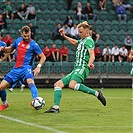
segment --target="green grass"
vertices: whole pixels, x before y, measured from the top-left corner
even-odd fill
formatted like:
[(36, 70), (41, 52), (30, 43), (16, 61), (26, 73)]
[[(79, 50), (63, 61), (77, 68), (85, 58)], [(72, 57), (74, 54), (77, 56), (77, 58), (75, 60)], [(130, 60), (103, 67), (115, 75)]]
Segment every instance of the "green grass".
[[(6, 116), (21, 120), (26, 122), (33, 123), (39, 125), (48, 127), (53, 128), (57, 130), (62, 131), (69, 133), (129, 133), (133, 132), (132, 129), (133, 125), (132, 124), (132, 104), (133, 100), (131, 100), (131, 96), (132, 92), (131, 89), (104, 89), (103, 92), (107, 100), (107, 105), (105, 108), (94, 96), (80, 92), (67, 89), (63, 89), (63, 95), (60, 107), (60, 114), (45, 114), (44, 111), (50, 108), (53, 104), (53, 89), (39, 89), (39, 96), (42, 96), (46, 102), (46, 106), (42, 109), (37, 111), (33, 109), (30, 105), (31, 97), (30, 91), (27, 89), (20, 93), (20, 89), (15, 89), (12, 93), (8, 92), (8, 102), (10, 103), (10, 107), (2, 112), (1, 113), (2, 116)], [(2, 118), (0, 118), (0, 133), (54, 133), (55, 131), (48, 130), (16, 122)]]

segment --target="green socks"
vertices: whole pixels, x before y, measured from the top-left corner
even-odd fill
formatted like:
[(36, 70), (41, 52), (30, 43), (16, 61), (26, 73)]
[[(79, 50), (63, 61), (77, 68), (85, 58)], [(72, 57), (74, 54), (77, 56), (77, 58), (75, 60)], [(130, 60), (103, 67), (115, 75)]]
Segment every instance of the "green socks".
[(82, 92), (94, 95), (94, 96), (98, 96), (98, 95), (97, 91), (94, 90), (88, 87), (83, 84), (78, 84), (80, 83), (76, 84), (74, 90), (82, 91)]
[(55, 87), (54, 90), (54, 105), (58, 105), (59, 106), (62, 95), (62, 88), (58, 87)]
[[(88, 87), (83, 84), (78, 84), (80, 83), (76, 84), (74, 90), (82, 91), (82, 92), (94, 95), (94, 96), (98, 96), (98, 92)], [(54, 90), (54, 107), (58, 106), (57, 107), (59, 108), (60, 102), (62, 95), (62, 88), (59, 87), (55, 87)]]

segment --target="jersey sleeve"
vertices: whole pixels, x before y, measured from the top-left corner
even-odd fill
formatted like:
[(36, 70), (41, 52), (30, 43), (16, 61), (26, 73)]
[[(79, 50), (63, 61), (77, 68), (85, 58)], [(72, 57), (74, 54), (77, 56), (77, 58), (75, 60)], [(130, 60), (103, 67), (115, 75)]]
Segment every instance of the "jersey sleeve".
[(87, 39), (85, 43), (85, 47), (89, 50), (94, 50), (95, 44), (94, 46), (94, 41), (91, 39)]
[(37, 43), (34, 43), (34, 52), (37, 54), (42, 54), (42, 51)]
[(17, 45), (17, 40), (15, 40), (11, 46), (13, 49), (16, 49)]
[(0, 41), (0, 46), (2, 46), (6, 47), (7, 46), (5, 42), (4, 41)]
[(80, 40), (82, 39), (78, 40), (78, 44), (82, 41)]

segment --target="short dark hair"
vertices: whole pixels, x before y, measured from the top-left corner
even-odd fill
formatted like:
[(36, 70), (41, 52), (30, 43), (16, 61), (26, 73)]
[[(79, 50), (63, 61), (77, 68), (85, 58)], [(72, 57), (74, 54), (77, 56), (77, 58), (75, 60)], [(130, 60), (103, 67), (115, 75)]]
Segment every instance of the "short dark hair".
[(23, 26), (22, 29), (21, 33), (22, 32), (23, 34), (23, 32), (27, 33), (31, 31), (29, 26)]

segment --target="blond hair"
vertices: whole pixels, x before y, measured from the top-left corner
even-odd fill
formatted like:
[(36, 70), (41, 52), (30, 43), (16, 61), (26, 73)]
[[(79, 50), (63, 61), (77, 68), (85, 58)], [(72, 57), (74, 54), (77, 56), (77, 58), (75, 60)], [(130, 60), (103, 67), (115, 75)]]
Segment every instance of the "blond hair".
[(87, 21), (85, 21), (77, 25), (77, 28), (83, 27), (83, 29), (87, 29), (85, 28), (90, 29), (90, 26)]
[(23, 26), (21, 31), (22, 33), (25, 32), (26, 33), (31, 32), (30, 27), (28, 26)]

